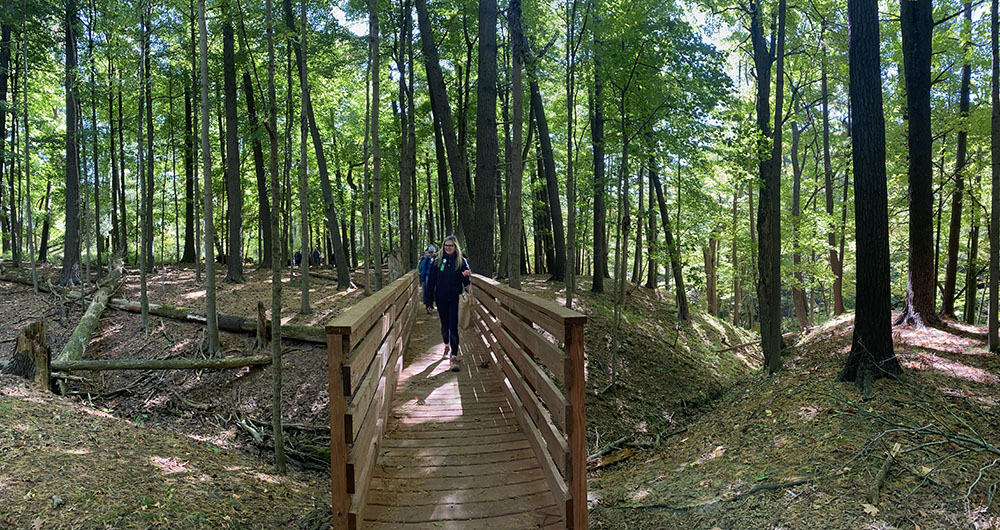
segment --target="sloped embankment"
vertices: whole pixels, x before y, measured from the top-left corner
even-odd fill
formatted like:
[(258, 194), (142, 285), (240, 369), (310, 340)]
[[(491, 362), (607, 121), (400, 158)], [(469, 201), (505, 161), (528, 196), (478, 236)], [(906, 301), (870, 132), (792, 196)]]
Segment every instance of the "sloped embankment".
[[(877, 380), (875, 399), (863, 403), (855, 385), (834, 381), (850, 349), (852, 314), (811, 330), (786, 353), (784, 370), (774, 377), (755, 373), (719, 400), (719, 404), (684, 433), (653, 449), (639, 451), (591, 474), (589, 485), (593, 497), (591, 528), (849, 529), (866, 528), (997, 528), (1000, 523), (995, 495), (1000, 479), (1000, 426), (996, 396), (1000, 379), (1000, 358), (985, 353), (983, 330), (951, 322), (949, 330), (894, 328), (895, 351), (905, 369), (902, 380)], [(897, 455), (887, 462), (889, 451)]]

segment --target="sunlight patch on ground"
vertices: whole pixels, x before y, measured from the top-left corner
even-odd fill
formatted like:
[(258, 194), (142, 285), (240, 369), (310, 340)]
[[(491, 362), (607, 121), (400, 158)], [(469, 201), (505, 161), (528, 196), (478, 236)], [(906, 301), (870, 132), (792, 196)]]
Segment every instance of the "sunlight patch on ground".
[(215, 446), (215, 447), (225, 449), (230, 449), (234, 448), (233, 441), (237, 435), (235, 428), (230, 428), (229, 430), (223, 431), (217, 435), (211, 436), (192, 434), (187, 434), (186, 436), (194, 440)]
[(1000, 377), (988, 371), (944, 358), (932, 353), (921, 352), (914, 354), (898, 354), (902, 365), (907, 368), (919, 371), (934, 370), (958, 378), (978, 383), (991, 384), (1000, 383)]
[(725, 454), (726, 450), (725, 446), (717, 446), (714, 450), (701, 456), (694, 461), (688, 464), (690, 466), (700, 465), (717, 458)]
[(148, 461), (155, 467), (161, 470), (162, 473), (166, 475), (177, 473), (193, 471), (188, 466), (188, 462), (172, 457), (167, 458), (156, 456), (151, 456)]
[(273, 484), (280, 484), (280, 479), (274, 475), (258, 472), (252, 472), (251, 475), (261, 481)]
[(80, 406), (79, 410), (87, 414), (104, 418), (113, 419), (114, 417), (113, 415), (107, 412), (95, 409), (90, 407), (84, 406)]
[[(906, 346), (916, 347), (954, 354), (982, 354), (981, 348), (985, 345), (983, 341), (972, 338), (955, 335), (944, 330), (929, 327), (918, 329), (908, 325), (901, 325), (893, 328), (893, 334), (894, 342), (900, 342)], [(971, 333), (982, 333), (982, 330), (972, 329)], [(947, 322), (948, 326), (959, 327), (951, 322)]]
[(943, 387), (938, 387), (938, 390), (944, 394), (955, 397), (963, 397), (979, 403), (986, 408), (996, 406), (1000, 403), (996, 398), (986, 395), (986, 396), (975, 393), (968, 390)]
[(206, 295), (206, 290), (199, 290), (197, 291), (193, 291), (189, 293), (182, 295), (183, 298), (191, 300), (192, 299), (203, 299)]
[(65, 454), (81, 455), (85, 455), (90, 453), (90, 449), (86, 448), (79, 448), (77, 449), (72, 449), (64, 451)]

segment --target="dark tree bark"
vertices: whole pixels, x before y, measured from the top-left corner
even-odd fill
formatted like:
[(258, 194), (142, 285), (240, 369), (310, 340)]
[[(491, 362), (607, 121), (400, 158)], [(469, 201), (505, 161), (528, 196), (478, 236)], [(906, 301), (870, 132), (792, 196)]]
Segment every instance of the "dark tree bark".
[[(593, 229), (594, 267), (592, 285), (592, 291), (598, 293), (604, 293), (604, 278), (608, 277), (608, 245), (606, 237), (606, 225), (607, 209), (605, 203), (606, 188), (604, 134), (603, 89), (603, 78), (600, 66), (600, 57), (595, 55), (594, 91), (591, 100), (591, 140), (593, 148), (593, 196), (594, 206)], [(595, 33), (595, 46), (600, 45)]]
[(508, 225), (505, 244), (507, 256), (507, 273), (510, 287), (517, 289), (521, 289), (521, 276), (520, 259), (522, 247), (522, 194), (524, 166), (524, 160), (521, 156), (523, 140), (523, 73), (524, 57), (521, 0), (511, 0), (508, 15), (508, 19), (512, 58), (512, 100), (513, 126), (511, 142), (506, 154), (510, 165), (508, 192)]
[(904, 75), (906, 91), (908, 132), (907, 136), (909, 188), (909, 265), (906, 300), (903, 311), (897, 321), (920, 328), (939, 321), (934, 305), (935, 293), (933, 262), (934, 256), (932, 150), (930, 93), (931, 85), (931, 42), (933, 27), (931, 0), (913, 0), (900, 3)]
[(811, 321), (806, 292), (804, 288), (804, 275), (801, 269), (802, 265), (802, 259), (800, 246), (801, 200), (801, 180), (804, 162), (807, 156), (807, 149), (803, 150), (801, 162), (799, 156), (799, 149), (801, 134), (806, 127), (800, 128), (796, 122), (792, 120), (791, 125), (792, 136), (791, 157), (793, 168), (792, 230), (793, 248), (793, 275), (795, 282), (792, 288), (793, 292), (793, 302), (799, 329), (806, 329), (811, 325)]
[(437, 116), (433, 116), (434, 137), (435, 145), (436, 165), (438, 180), (438, 186), (440, 198), (440, 209), (442, 213), (443, 221), (443, 236), (454, 234), (453, 216), (449, 189), (446, 156), (440, 123)]
[(403, 262), (408, 267), (415, 263), (417, 258), (414, 238), (415, 226), (411, 226), (412, 217), (411, 204), (415, 191), (411, 185), (415, 170), (415, 156), (410, 152), (416, 149), (409, 133), (415, 115), (407, 105), (408, 93), (406, 74), (412, 73), (413, 63), (407, 65), (406, 51), (408, 39), (412, 40), (412, 8), (410, 0), (400, 1), (401, 6), (400, 17), (400, 38), (398, 44), (396, 62), (400, 74), (398, 79), (399, 89), (400, 142), (399, 179), (400, 190), (398, 200), (400, 215), (400, 231)]
[(108, 114), (109, 132), (111, 176), (112, 189), (111, 194), (111, 247), (114, 254), (124, 255), (119, 236), (118, 200), (119, 196), (118, 162), (116, 154), (115, 141), (116, 131), (114, 113), (114, 93), (112, 89), (113, 73), (113, 65), (109, 54), (108, 61)]
[[(0, 26), (0, 184), (3, 183), (4, 172), (7, 166), (5, 158), (6, 118), (8, 105), (7, 98), (8, 84), (10, 65), (10, 37), (11, 29), (9, 25), (5, 23)], [(12, 242), (10, 236), (13, 230), (4, 230), (2, 237), (4, 249), (11, 243), (15, 256), (17, 247), (16, 238)], [(17, 214), (14, 205), (14, 193), (9, 193), (10, 206), (8, 214), (11, 221), (9, 226), (14, 226), (13, 217)]]
[[(416, 0), (416, 6), (426, 73), (432, 109), (435, 119), (440, 125), (449, 168), (455, 193), (460, 226), (473, 228), (476, 224), (469, 187), (466, 180), (466, 169), (463, 156), (460, 150), (452, 118), (437, 49), (431, 29), (426, 0)], [(472, 261), (477, 262), (483, 258), (474, 256)]]
[(64, 23), (66, 60), (65, 67), (66, 110), (67, 114), (65, 144), (66, 169), (65, 174), (66, 227), (63, 262), (58, 284), (67, 286), (81, 284), (80, 265), (80, 190), (79, 153), (77, 139), (78, 109), (76, 81), (77, 65), (77, 48), (76, 37), (77, 9), (75, 0), (67, 0)]
[(122, 170), (120, 175), (119, 194), (119, 214), (120, 227), (119, 234), (121, 239), (120, 246), (124, 261), (128, 262), (129, 250), (128, 252), (127, 223), (127, 207), (125, 199), (125, 172), (124, 139), (123, 102), (121, 90), (121, 80), (119, 79), (117, 95), (118, 133), (119, 159), (121, 163)]
[[(228, 253), (226, 282), (240, 283), (244, 282), (242, 251), (242, 211), (243, 197), (238, 136), (237, 105), (236, 96), (237, 90), (234, 51), (234, 31), (231, 21), (227, 19), (223, 27), (224, 92), (225, 99), (226, 140), (226, 188), (228, 200)], [(259, 142), (256, 149), (259, 151)]]
[(649, 156), (649, 176), (655, 189), (658, 206), (664, 233), (665, 244), (670, 257), (670, 263), (675, 289), (675, 297), (678, 307), (678, 316), (680, 320), (688, 320), (689, 316), (688, 302), (682, 274), (682, 265), (680, 253), (675, 244), (668, 216), (668, 212), (660, 179), (658, 173), (655, 156)]
[(142, 228), (147, 231), (148, 236), (145, 241), (146, 270), (150, 272), (155, 269), (153, 227), (154, 211), (154, 188), (155, 176), (154, 167), (155, 163), (154, 152), (154, 131), (152, 101), (151, 66), (151, 34), (150, 23), (152, 6), (146, 6), (143, 45), (145, 49), (145, 71), (143, 84), (146, 104), (145, 108), (146, 114), (146, 162), (147, 166), (145, 186), (148, 199), (144, 204), (145, 210), (145, 217)]
[(272, 236), (270, 217), (270, 207), (268, 197), (266, 171), (264, 165), (261, 136), (266, 132), (260, 127), (257, 114), (251, 77), (248, 72), (243, 72), (243, 84), (252, 136), (252, 146), (258, 195), (258, 217), (262, 235), (262, 255), (261, 268), (271, 268)]
[[(957, 280), (957, 267), (962, 211), (962, 200), (964, 192), (964, 176), (967, 154), (968, 121), (970, 104), (970, 88), (971, 68), (968, 51), (971, 44), (971, 34), (965, 36), (965, 60), (962, 69), (960, 91), (960, 113), (961, 125), (958, 132), (955, 170), (954, 174), (955, 186), (952, 197), (952, 207), (949, 228), (945, 282), (942, 297), (941, 314), (954, 318), (955, 314), (955, 292)], [(971, 3), (967, 1), (964, 5), (964, 16), (967, 26), (971, 29)], [(934, 271), (938, 270), (935, 265)]]
[(988, 328), (988, 347), (991, 352), (1000, 352), (1000, 324), (998, 324), (998, 305), (1000, 305), (998, 283), (1000, 279), (1000, 9), (998, 9), (998, 0), (991, 0), (991, 50), (992, 60), (991, 83), (991, 103), (992, 107), (991, 126), (991, 185), (989, 291)]
[(51, 193), (52, 183), (51, 178), (47, 178), (47, 187), (44, 202), (43, 212), (42, 230), (40, 238), (39, 255), (39, 261), (43, 262), (47, 262), (47, 255), (49, 240), (51, 217), (50, 207), (51, 205)]
[(98, 153), (98, 135), (96, 94), (97, 88), (95, 80), (96, 76), (96, 58), (94, 54), (93, 33), (94, 20), (96, 12), (93, 0), (90, 1), (90, 14), (92, 21), (88, 26), (88, 49), (90, 65), (91, 113), (92, 143), (94, 186), (94, 216), (97, 257), (97, 276), (101, 276), (103, 258), (105, 253), (104, 240), (101, 230), (101, 209), (100, 205), (101, 187), (100, 167)]
[[(383, 284), (382, 267), (382, 212), (381, 208), (382, 182), (381, 169), (380, 116), (380, 84), (381, 74), (380, 61), (381, 55), (380, 51), (379, 22), (376, 0), (368, 0), (369, 16), (369, 41), (371, 92), (370, 118), (371, 122), (370, 131), (372, 162), (372, 188), (371, 215), (372, 219), (371, 232), (371, 239), (374, 273), (374, 291), (380, 290)], [(389, 241), (391, 248), (391, 226)]]
[(495, 276), (494, 249), (494, 226), (496, 222), (496, 194), (498, 156), (497, 119), (496, 115), (497, 99), (497, 4), (496, 0), (479, 0), (477, 95), (475, 199), (475, 223), (467, 232), (467, 243), (478, 272), (487, 276)]
[[(760, 205), (757, 213), (759, 281), (757, 287), (760, 315), (762, 346), (766, 370), (770, 373), (776, 373), (781, 368), (781, 270), (780, 180), (782, 157), (782, 126), (784, 76), (785, 0), (780, 0), (778, 4), (776, 38), (772, 38), (771, 49), (765, 39), (759, 4), (755, 1), (750, 1), (751, 21), (750, 30), (757, 81), (756, 100), (756, 121), (762, 140), (758, 169), (760, 180)], [(775, 76), (775, 99), (774, 128), (770, 124), (770, 91), (771, 65), (777, 60)], [(763, 153), (767, 151), (766, 139), (771, 139), (769, 154), (765, 159)], [(776, 50), (772, 45), (777, 40)]]
[(848, 0), (850, 83), (849, 87), (852, 122), (852, 157), (855, 176), (855, 212), (857, 247), (857, 302), (851, 351), (845, 367), (838, 375), (838, 380), (856, 382), (866, 395), (870, 395), (872, 379), (900, 374), (901, 368), (894, 354), (891, 333), (887, 188), (885, 164), (885, 135), (879, 50), (878, 3), (874, 0)]
[(732, 228), (733, 238), (731, 248), (731, 257), (733, 272), (733, 298), (732, 321), (734, 326), (740, 326), (740, 317), (742, 302), (742, 293), (740, 281), (740, 271), (738, 257), (738, 207), (740, 191), (738, 189), (733, 192), (732, 215)]
[[(821, 91), (823, 135), (823, 158), (825, 203), (827, 216), (832, 220), (834, 211), (833, 190), (833, 176), (830, 149), (829, 100), (827, 67), (827, 49), (824, 45), (821, 66)], [(837, 253), (836, 246), (836, 235), (832, 226), (827, 233), (827, 241), (830, 267), (834, 278), (832, 287), (834, 306), (834, 315), (840, 315), (845, 311), (843, 299), (843, 264)], [(822, 35), (825, 40), (826, 26), (825, 20), (822, 27)]]
[(979, 249), (980, 229), (980, 220), (979, 209), (975, 206), (976, 202), (972, 191), (978, 188), (978, 175), (976, 185), (965, 191), (969, 194), (971, 206), (971, 225), (969, 235), (969, 251), (967, 256), (965, 284), (965, 304), (963, 318), (966, 323), (977, 324), (978, 310), (977, 302), (978, 280), (978, 271), (977, 261)]
[(565, 280), (566, 258), (566, 243), (564, 226), (553, 152), (550, 134), (538, 83), (534, 80), (529, 83), (530, 89), (531, 104), (533, 108), (539, 141), (540, 153), (543, 165), (549, 211), (555, 248), (555, 258), (550, 271), (552, 281), (561, 281)]
[[(303, 87), (306, 99), (305, 105), (309, 128), (315, 154), (317, 167), (321, 180), (329, 180), (329, 174), (323, 144), (316, 123), (308, 91)], [(338, 290), (346, 290), (352, 286), (350, 267), (343, 267), (337, 271)], [(291, 5), (291, 0), (283, 0), (284, 17), (286, 25), (294, 35), (300, 34), (295, 25)], [(296, 56), (296, 66), (298, 70), (300, 80), (304, 79), (302, 75), (303, 62), (301, 58), (302, 52), (300, 43), (294, 39), (289, 39)], [(347, 255), (342, 243), (334, 238), (334, 255), (338, 265), (347, 263)], [(338, 233), (339, 215), (336, 210), (336, 205), (331, 203), (332, 215), (328, 221), (331, 225), (331, 233)]]
[(194, 263), (197, 258), (195, 254), (195, 209), (194, 205), (197, 199), (195, 193), (194, 155), (195, 135), (194, 126), (192, 118), (193, 114), (191, 88), (189, 83), (185, 83), (184, 95), (185, 99), (185, 118), (184, 159), (185, 181), (185, 221), (184, 252), (181, 259), (181, 263)]

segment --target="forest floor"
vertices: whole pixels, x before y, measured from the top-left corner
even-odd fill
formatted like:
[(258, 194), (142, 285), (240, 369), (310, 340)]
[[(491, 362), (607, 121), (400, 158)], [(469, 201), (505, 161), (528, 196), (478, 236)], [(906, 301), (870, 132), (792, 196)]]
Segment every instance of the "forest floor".
[[(906, 372), (902, 381), (877, 381), (875, 400), (862, 404), (854, 385), (833, 382), (850, 344), (851, 318), (838, 319), (789, 342), (784, 369), (776, 378), (760, 375), (761, 355), (751, 333), (695, 311), (690, 322), (677, 322), (670, 292), (633, 288), (615, 330), (613, 303), (583, 281), (574, 306), (586, 313), (588, 452), (625, 437), (616, 449), (590, 463), (591, 529), (985, 528), (1000, 524), (994, 508), (986, 509), (1000, 476), (993, 452), (1000, 436), (995, 399), (1000, 360), (983, 354), (981, 331), (957, 324), (951, 332), (896, 328), (896, 346)], [(267, 367), (201, 371), (83, 372), (67, 398), (31, 391), (9, 376), (0, 381), (0, 528), (323, 528), (329, 516), (327, 359), (324, 346), (290, 341), (285, 343), (283, 410), (291, 469), (284, 478), (274, 475), (270, 443), (271, 370)], [(108, 308), (87, 351), (87, 359), (198, 357), (205, 330), (199, 325), (152, 317), (149, 337), (142, 333), (139, 315)], [(0, 359), (8, 359), (19, 328), (38, 318), (48, 321), (50, 347), (59, 351), (85, 308), (80, 302), (63, 305), (50, 295), (34, 296), (28, 286), (0, 281)], [(360, 289), (338, 294), (334, 281), (313, 278), (313, 315), (299, 315), (299, 278), (288, 284), (286, 270), (282, 321), (320, 325), (364, 297)], [(149, 277), (150, 301), (200, 309), (204, 293), (191, 268), (170, 266)], [(218, 306), (222, 313), (252, 316), (259, 300), (269, 307), (270, 271), (246, 268), (246, 284), (219, 283)], [(902, 445), (875, 503), (867, 499), (868, 486), (884, 462), (887, 447)], [(528, 276), (524, 290), (561, 302), (565, 297), (564, 285)], [(252, 336), (222, 333), (226, 355), (247, 355), (254, 349)], [(130, 269), (120, 297), (138, 299), (138, 274)], [(46, 268), (44, 274), (53, 278), (58, 268)]]
[[(985, 330), (949, 321), (946, 330), (894, 327), (894, 349), (905, 371), (899, 380), (877, 380), (875, 398), (864, 403), (855, 384), (834, 381), (849, 352), (854, 315), (847, 314), (802, 334), (784, 354), (784, 369), (774, 377), (755, 372), (733, 387), (714, 407), (681, 434), (654, 448), (625, 448), (606, 457), (590, 475), (591, 529), (703, 528), (708, 529), (967, 529), (1000, 528), (1000, 512), (995, 497), (1000, 479), (1000, 409), (997, 402), (1000, 379), (1000, 358), (985, 353)], [(886, 469), (877, 497), (872, 492), (882, 469)], [(886, 464), (889, 451), (896, 456)]]

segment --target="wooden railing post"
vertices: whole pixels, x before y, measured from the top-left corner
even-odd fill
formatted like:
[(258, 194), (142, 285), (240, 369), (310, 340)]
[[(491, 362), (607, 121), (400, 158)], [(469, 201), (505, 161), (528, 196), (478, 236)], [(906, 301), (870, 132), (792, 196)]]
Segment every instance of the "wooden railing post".
[(566, 377), (568, 399), (572, 408), (570, 418), (569, 433), (569, 446), (572, 456), (569, 480), (569, 491), (572, 497), (572, 510), (567, 516), (567, 528), (586, 529), (588, 525), (587, 517), (586, 450), (585, 396), (584, 349), (584, 323), (567, 323), (565, 327), (565, 350), (569, 358), (570, 373)]
[(348, 492), (349, 487), (347, 477), (348, 448), (345, 438), (344, 416), (347, 409), (347, 398), (344, 394), (343, 367), (349, 347), (349, 336), (328, 333), (328, 363), (330, 411), (330, 435), (332, 503), (332, 521), (331, 528), (335, 530), (348, 530), (348, 516), (351, 498)]

